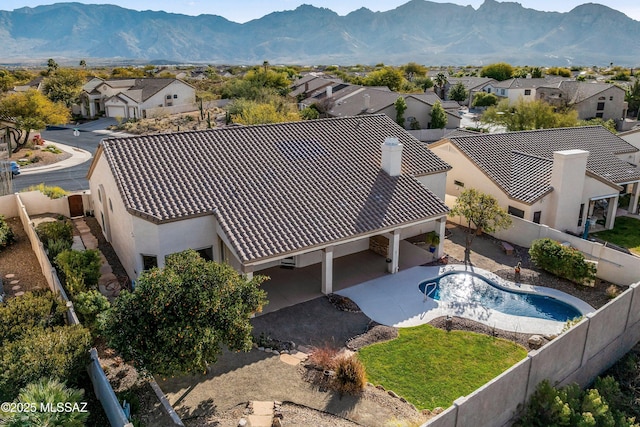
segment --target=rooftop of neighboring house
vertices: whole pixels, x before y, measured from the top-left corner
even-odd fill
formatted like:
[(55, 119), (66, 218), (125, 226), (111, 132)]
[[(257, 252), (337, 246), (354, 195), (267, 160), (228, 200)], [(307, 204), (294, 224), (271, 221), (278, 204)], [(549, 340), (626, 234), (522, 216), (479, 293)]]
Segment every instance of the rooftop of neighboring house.
[(138, 78), (136, 79), (109, 79), (98, 82), (94, 79), (85, 86), (85, 90), (92, 94), (101, 94), (97, 89), (102, 84), (107, 85), (117, 91), (123, 93), (128, 97), (138, 102), (143, 102), (150, 98), (164, 88), (175, 82), (182, 82), (184, 85), (191, 86), (175, 78)]
[(494, 88), (515, 89), (533, 89), (539, 87), (543, 87), (555, 84), (567, 79), (568, 78), (557, 76), (547, 76), (543, 78), (514, 78), (495, 83), (490, 83)]
[(550, 129), (492, 134), (480, 134), (469, 136), (449, 136), (429, 147), (436, 147), (450, 141), (459, 149), (511, 197), (526, 203), (531, 203), (551, 191), (550, 180), (553, 163), (553, 152), (558, 151), (576, 149), (590, 151), (587, 163), (587, 172), (599, 179), (613, 185), (636, 181), (640, 180), (640, 168), (620, 159), (617, 155), (628, 153), (635, 153), (639, 150), (601, 126)]
[(567, 81), (563, 81), (559, 83), (559, 89), (566, 93), (570, 103), (577, 103), (585, 100), (612, 88), (619, 91), (622, 96), (619, 100), (623, 101), (625, 92), (624, 89), (618, 87), (612, 84), (606, 83), (587, 82)]
[[(265, 125), (245, 126), (198, 131), (106, 139), (101, 143), (89, 173), (90, 180), (97, 161), (104, 156), (117, 184), (126, 208), (130, 213), (156, 223), (170, 222), (213, 213), (242, 262), (249, 262), (356, 237), (442, 216), (448, 209), (439, 198), (420, 183), (416, 177), (446, 172), (450, 167), (385, 115), (363, 116)], [(381, 169), (381, 145), (387, 137), (397, 138), (403, 145), (401, 175), (392, 177)]]
[(467, 90), (480, 89), (486, 85), (493, 82), (497, 82), (495, 79), (486, 77), (448, 77), (447, 79), (449, 86), (455, 86), (458, 82), (462, 83)]

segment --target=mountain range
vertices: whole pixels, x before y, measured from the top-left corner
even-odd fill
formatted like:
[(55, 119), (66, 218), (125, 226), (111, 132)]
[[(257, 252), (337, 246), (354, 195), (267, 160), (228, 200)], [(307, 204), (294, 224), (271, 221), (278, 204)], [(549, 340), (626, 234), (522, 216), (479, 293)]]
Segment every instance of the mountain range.
[(411, 61), (431, 65), (480, 65), (501, 61), (517, 65), (603, 65), (612, 62), (617, 65), (636, 66), (640, 63), (640, 22), (606, 6), (590, 3), (581, 5), (566, 13), (539, 11), (522, 7), (519, 3), (486, 0), (479, 8), (419, 0), (411, 1), (390, 11), (376, 12), (362, 8), (343, 16), (325, 8), (303, 5), (292, 11), (275, 12), (242, 24), (214, 15), (191, 16), (152, 11), (135, 11), (111, 5), (88, 5), (77, 3), (62, 3), (0, 12), (0, 61), (7, 63), (42, 62), (51, 57), (61, 64), (84, 59), (89, 63), (163, 60), (174, 63), (253, 64), (264, 62), (291, 64), (401, 64)]

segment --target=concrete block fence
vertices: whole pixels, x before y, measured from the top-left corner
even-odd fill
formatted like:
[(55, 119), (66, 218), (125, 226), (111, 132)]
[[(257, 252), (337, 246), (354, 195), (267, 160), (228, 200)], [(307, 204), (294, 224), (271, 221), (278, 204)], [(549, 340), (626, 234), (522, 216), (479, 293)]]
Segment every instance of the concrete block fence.
[(541, 381), (547, 379), (554, 385), (561, 386), (576, 383), (583, 387), (588, 386), (595, 378), (614, 364), (640, 341), (640, 282), (631, 285), (624, 293), (597, 311), (588, 315), (579, 323), (540, 349), (531, 351), (526, 358), (468, 396), (461, 397), (448, 409), (423, 425), (423, 427), (497, 427), (510, 426), (525, 405)]

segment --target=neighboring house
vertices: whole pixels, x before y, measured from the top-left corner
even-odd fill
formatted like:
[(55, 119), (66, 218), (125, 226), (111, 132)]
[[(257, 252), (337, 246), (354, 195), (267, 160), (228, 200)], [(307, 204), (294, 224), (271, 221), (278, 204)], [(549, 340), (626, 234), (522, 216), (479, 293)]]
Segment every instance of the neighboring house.
[[(400, 240), (433, 230), (443, 235), (448, 210), (443, 201), (448, 165), (383, 114), (367, 116), (238, 127), (102, 140), (88, 173), (94, 212), (130, 277), (135, 278), (146, 268), (164, 265), (165, 256), (191, 248), (196, 249), (206, 258), (228, 263), (247, 275), (275, 266), (301, 267), (322, 263), (322, 292), (332, 292), (332, 259), (369, 249), (372, 238), (388, 237), (388, 271), (397, 272)], [(436, 254), (441, 255), (442, 243)]]
[(298, 100), (307, 98), (313, 94), (323, 90), (327, 87), (341, 83), (341, 80), (328, 78), (321, 73), (310, 73), (296, 80), (290, 87), (290, 91), (287, 95)]
[(536, 92), (539, 87), (547, 87), (558, 83), (567, 78), (555, 76), (548, 76), (544, 78), (514, 78), (499, 82), (491, 82), (483, 86), (482, 90), (488, 93), (492, 93), (501, 98), (509, 99), (509, 103), (514, 103), (521, 99), (528, 100), (532, 100), (536, 99)]
[(457, 196), (466, 188), (475, 188), (496, 197), (501, 205), (513, 215), (563, 231), (582, 233), (587, 219), (593, 216), (596, 207), (603, 209), (602, 213), (606, 220), (605, 228), (613, 228), (619, 195), (626, 193), (631, 194), (631, 213), (637, 213), (640, 190), (639, 150), (599, 125), (589, 127), (565, 128), (464, 136), (453, 135), (429, 146), (432, 151), (453, 166), (447, 177), (447, 194)]
[(495, 84), (499, 83), (495, 79), (484, 77), (447, 77), (447, 83), (444, 87), (445, 93), (445, 99), (450, 100), (449, 91), (458, 83), (462, 83), (468, 93), (467, 100), (460, 102), (461, 105), (465, 105), (471, 107), (476, 93), (483, 91), (483, 88), (491, 84)]
[(29, 90), (34, 89), (38, 91), (42, 91), (43, 87), (43, 83), (45, 78), (44, 76), (38, 76), (26, 84), (25, 85), (17, 86), (14, 87), (13, 90), (14, 93), (21, 92), (25, 92)]
[(174, 79), (121, 79), (105, 80), (95, 77), (83, 86), (83, 90), (80, 96), (80, 104), (81, 114), (86, 117), (95, 117), (103, 113), (108, 117), (118, 117), (124, 119), (130, 119), (152, 117), (159, 114), (172, 114), (197, 110), (194, 87), (180, 80)]
[(621, 119), (626, 118), (628, 105), (625, 101), (625, 90), (613, 84), (570, 81), (561, 81), (556, 84), (545, 87), (541, 87), (537, 89), (535, 98), (542, 100), (556, 107), (571, 107), (577, 111), (579, 119), (584, 120), (595, 118), (601, 118), (605, 120), (613, 119), (618, 123)]

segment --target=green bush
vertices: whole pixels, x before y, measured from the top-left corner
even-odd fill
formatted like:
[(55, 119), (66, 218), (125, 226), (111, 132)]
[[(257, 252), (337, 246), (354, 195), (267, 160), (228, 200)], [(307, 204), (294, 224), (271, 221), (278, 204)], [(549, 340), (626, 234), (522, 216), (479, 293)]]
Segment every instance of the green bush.
[(10, 427), (37, 426), (52, 426), (83, 427), (89, 416), (89, 412), (75, 411), (40, 411), (42, 404), (50, 404), (54, 409), (59, 404), (78, 404), (78, 408), (83, 409), (84, 391), (66, 387), (64, 383), (48, 378), (42, 378), (36, 382), (30, 383), (21, 390), (15, 402), (35, 405), (36, 411), (26, 411), (11, 413), (4, 419), (3, 425)]
[[(615, 399), (619, 398), (619, 387), (612, 377), (596, 380), (595, 387), (584, 391), (575, 383), (559, 389), (551, 386), (547, 380), (542, 381), (538, 386), (528, 402), (525, 413), (513, 426), (522, 427), (573, 426), (579, 427), (598, 426), (625, 427), (638, 427), (633, 418), (629, 418), (617, 408), (613, 400), (609, 401), (608, 398)], [(602, 393), (598, 390), (599, 385), (603, 388)]]
[(91, 335), (89, 330), (78, 325), (72, 326), (58, 326), (51, 329), (41, 329), (35, 328), (25, 332), (21, 338), (12, 342), (4, 343), (0, 350), (0, 401), (12, 401), (18, 394), (19, 390), (28, 384), (44, 377), (65, 381), (75, 384), (86, 373), (85, 368), (89, 361), (89, 350), (91, 343)]
[(594, 264), (585, 262), (584, 255), (576, 249), (564, 246), (558, 242), (548, 238), (535, 240), (529, 250), (530, 255), (532, 260), (538, 267), (558, 276), (565, 278), (579, 284), (583, 284), (586, 281), (594, 280), (596, 276), (596, 268)]
[(55, 258), (55, 262), (58, 267), (58, 270), (67, 289), (72, 295), (76, 295), (89, 289), (96, 289), (98, 281), (100, 277), (100, 270), (102, 263), (99, 250), (89, 249), (83, 251), (69, 250), (62, 252)]
[(97, 290), (90, 290), (90, 291), (79, 293), (74, 299), (74, 309), (78, 314), (82, 323), (93, 331), (96, 327), (97, 316), (110, 308), (109, 300)]
[(334, 385), (337, 391), (341, 394), (357, 394), (363, 391), (366, 384), (366, 377), (364, 365), (354, 356), (340, 358), (337, 362), (335, 373)]
[(40, 239), (46, 247), (50, 241), (61, 240), (67, 242), (70, 248), (73, 241), (73, 227), (71, 222), (67, 220), (63, 220), (61, 221), (52, 221), (40, 223), (36, 228), (36, 232)]
[(12, 243), (15, 239), (14, 233), (9, 225), (5, 220), (4, 216), (0, 215), (0, 250), (5, 247)]
[(61, 239), (55, 240), (50, 240), (44, 245), (47, 249), (47, 254), (50, 260), (55, 260), (58, 254), (67, 250), (71, 249), (72, 245), (69, 241)]
[(65, 322), (64, 314), (67, 308), (56, 298), (54, 294), (48, 291), (38, 291), (36, 292), (27, 292), (23, 296), (9, 299), (4, 304), (0, 304), (0, 346), (4, 345), (5, 342), (14, 341), (21, 338), (24, 334), (33, 329), (48, 329), (55, 326), (63, 326)]

